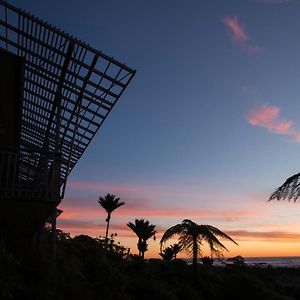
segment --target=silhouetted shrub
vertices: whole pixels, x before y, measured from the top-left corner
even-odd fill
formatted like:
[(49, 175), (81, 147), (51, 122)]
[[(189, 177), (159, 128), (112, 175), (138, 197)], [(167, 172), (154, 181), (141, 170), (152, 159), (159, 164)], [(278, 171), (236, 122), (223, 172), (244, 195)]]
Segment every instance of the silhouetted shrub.
[(12, 299), (21, 292), (25, 291), (25, 285), (21, 277), (19, 267), (20, 269), (20, 264), (15, 258), (8, 250), (3, 240), (0, 239), (0, 299)]
[(203, 265), (208, 266), (212, 266), (214, 261), (214, 259), (210, 257), (206, 256), (205, 256), (201, 258), (201, 263), (202, 261)]
[(230, 268), (208, 267), (199, 264), (197, 282), (192, 279), (192, 266), (180, 259), (165, 261), (158, 259), (145, 260), (138, 256), (128, 254), (127, 249), (116, 243), (112, 237), (109, 241), (109, 247), (105, 247), (105, 239), (96, 239), (83, 235), (72, 238), (64, 233), (60, 233), (57, 245), (57, 260), (55, 276), (50, 271), (49, 259), (46, 249), (25, 251), (21, 258), (12, 255), (6, 248), (4, 244), (0, 242), (0, 300), (22, 300), (26, 299), (39, 300), (139, 300), (221, 300), (228, 299), (259, 300), (300, 299), (300, 289), (297, 283), (299, 279), (299, 270), (286, 268), (244, 268), (236, 267)]
[(240, 255), (230, 258), (227, 259), (227, 262), (231, 264), (229, 266), (231, 265), (241, 267), (247, 266), (246, 265), (244, 258), (241, 256)]
[(279, 295), (275, 292), (266, 284), (260, 279), (245, 273), (240, 272), (234, 275), (230, 275), (225, 278), (224, 294), (225, 298), (233, 300), (238, 299), (248, 300), (259, 299), (265, 299), (272, 300), (278, 299)]
[(158, 280), (141, 278), (135, 278), (134, 280), (130, 280), (128, 283), (126, 290), (127, 293), (130, 294), (132, 300), (154, 300), (152, 299), (159, 300), (175, 300), (177, 299), (175, 295), (165, 286), (159, 281)]

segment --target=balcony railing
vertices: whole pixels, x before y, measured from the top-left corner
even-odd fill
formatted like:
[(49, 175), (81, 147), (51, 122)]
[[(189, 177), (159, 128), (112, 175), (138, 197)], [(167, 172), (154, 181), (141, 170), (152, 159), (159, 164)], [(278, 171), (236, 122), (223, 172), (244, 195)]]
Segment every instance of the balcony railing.
[(52, 201), (59, 202), (61, 198), (60, 195), (61, 176), (60, 159), (60, 155), (56, 153), (30, 151), (21, 149), (11, 148), (0, 148), (0, 199), (32, 200), (43, 201)]

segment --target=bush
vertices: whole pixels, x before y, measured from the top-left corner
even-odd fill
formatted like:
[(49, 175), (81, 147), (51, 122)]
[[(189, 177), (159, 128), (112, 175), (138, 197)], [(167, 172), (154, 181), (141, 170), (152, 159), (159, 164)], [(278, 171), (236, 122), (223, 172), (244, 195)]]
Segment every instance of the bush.
[(212, 266), (214, 261), (214, 259), (210, 257), (206, 256), (204, 257), (202, 257), (201, 260), (203, 264), (203, 265), (208, 266)]

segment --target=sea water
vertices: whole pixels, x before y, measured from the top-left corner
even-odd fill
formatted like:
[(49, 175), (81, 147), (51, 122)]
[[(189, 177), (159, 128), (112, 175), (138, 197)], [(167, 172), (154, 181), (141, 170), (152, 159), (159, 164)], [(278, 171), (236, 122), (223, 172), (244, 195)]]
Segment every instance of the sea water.
[[(300, 256), (295, 256), (291, 257), (248, 257), (250, 258), (244, 257), (245, 262), (248, 266), (259, 267), (283, 267), (296, 268), (300, 268)], [(215, 267), (216, 266), (226, 266), (227, 262), (227, 258), (222, 258), (218, 259), (216, 258), (214, 262)], [(186, 259), (187, 263), (192, 263), (192, 259)], [(201, 263), (201, 261), (199, 258), (199, 263)]]
[[(248, 266), (259, 267), (267, 267), (271, 266), (272, 267), (285, 267), (296, 268), (300, 267), (300, 256), (295, 256), (293, 257), (246, 257), (244, 258), (245, 262)], [(221, 260), (216, 259), (215, 264), (216, 265), (221, 265), (219, 266), (226, 265), (226, 263), (227, 259), (219, 259)]]
[(287, 267), (296, 268), (300, 267), (300, 257), (296, 256), (294, 257), (259, 257), (245, 258), (245, 263), (250, 266), (260, 266), (265, 267), (269, 266), (276, 267)]

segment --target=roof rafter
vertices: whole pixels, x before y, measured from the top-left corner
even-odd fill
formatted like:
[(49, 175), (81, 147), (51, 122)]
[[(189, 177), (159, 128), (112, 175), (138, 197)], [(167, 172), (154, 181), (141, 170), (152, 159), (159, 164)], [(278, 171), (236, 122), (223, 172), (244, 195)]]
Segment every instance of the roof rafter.
[[(62, 166), (61, 183), (65, 182), (68, 175), (82, 155), (135, 74), (134, 70), (77, 39), (31, 15), (22, 10), (15, 7), (3, 0), (0, 0), (0, 48), (23, 58), (25, 63), (24, 70), (24, 85), (21, 127), (21, 149), (40, 151), (48, 150), (55, 152), (57, 144), (62, 157)], [(34, 163), (33, 168), (38, 164)]]

